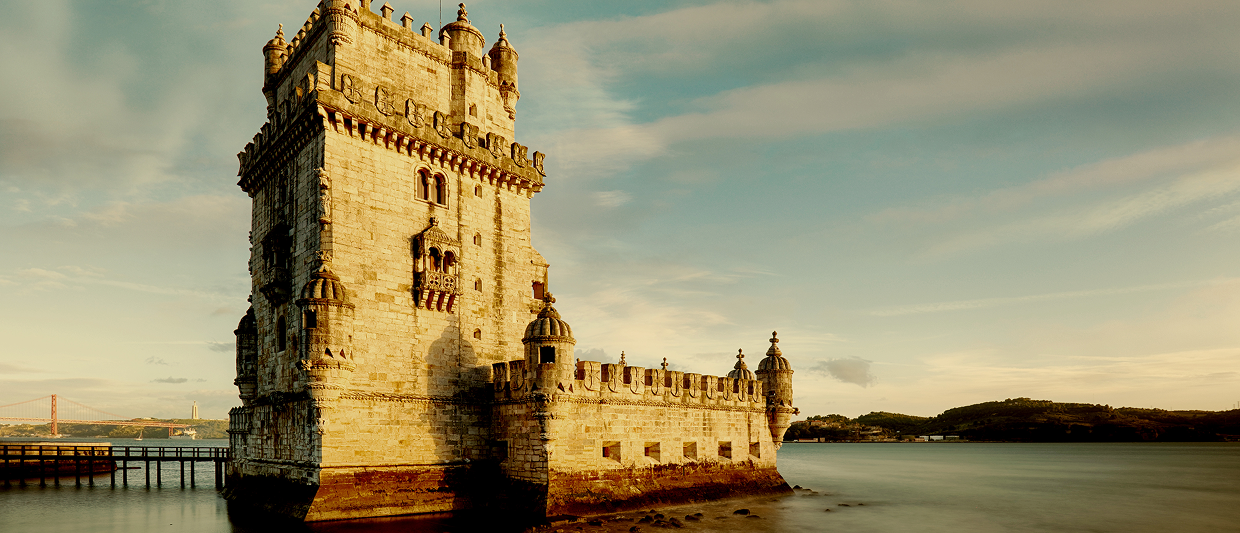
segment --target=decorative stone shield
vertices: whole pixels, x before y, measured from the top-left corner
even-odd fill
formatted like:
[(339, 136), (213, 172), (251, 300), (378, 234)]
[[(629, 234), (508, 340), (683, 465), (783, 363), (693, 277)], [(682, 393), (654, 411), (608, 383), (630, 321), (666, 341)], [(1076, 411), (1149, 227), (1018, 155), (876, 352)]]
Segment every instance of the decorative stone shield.
[(359, 81), (353, 76), (348, 74), (343, 74), (340, 79), (340, 91), (345, 98), (352, 103), (356, 103), (361, 100), (361, 89)]
[(376, 85), (374, 103), (377, 111), (386, 116), (392, 116), (395, 112), (395, 107), (392, 101), (392, 95), (388, 89), (381, 85)]

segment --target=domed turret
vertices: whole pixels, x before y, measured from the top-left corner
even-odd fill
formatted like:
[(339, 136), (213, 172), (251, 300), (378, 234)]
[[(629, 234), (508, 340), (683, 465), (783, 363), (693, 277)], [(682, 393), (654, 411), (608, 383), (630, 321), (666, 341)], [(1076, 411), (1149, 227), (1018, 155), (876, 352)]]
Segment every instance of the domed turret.
[(238, 326), (234, 333), (236, 337), (236, 363), (237, 377), (233, 382), (239, 389), (239, 395), (242, 400), (247, 403), (255, 397), (257, 378), (257, 359), (258, 355), (257, 342), (257, 323), (254, 309), (251, 307), (240, 321)]
[(281, 23), (276, 34), (263, 48), (265, 68), (265, 76), (269, 77), (279, 72), (286, 58), (287, 46), (282, 29), (283, 25)]
[(340, 278), (324, 267), (312, 274), (310, 279), (303, 288), (302, 295), (302, 299), (327, 300), (338, 301), (342, 303), (347, 303), (347, 298), (344, 286), (340, 281)]
[(515, 118), (515, 105), (520, 96), (517, 79), (517, 68), (518, 54), (511, 46), (508, 41), (502, 24), (501, 23), (499, 38), (488, 53), (492, 68), (497, 72), (501, 95), (505, 108), (511, 118)]
[(566, 340), (570, 342), (574, 342), (569, 324), (562, 319), (560, 314), (550, 304), (555, 300), (551, 298), (537, 316), (535, 320), (528, 324), (523, 337), (523, 342), (544, 341), (553, 342)]
[(742, 350), (738, 350), (737, 361), (732, 371), (728, 373), (727, 377), (735, 379), (742, 379), (751, 380), (755, 379), (754, 373), (748, 369), (746, 364), (744, 361), (744, 355)]
[(481, 56), (485, 40), (481, 32), (471, 25), (468, 19), (465, 4), (461, 3), (459, 7), (457, 20), (446, 25), (440, 30), (440, 36), (447, 35), (450, 40), (448, 46), (453, 52), (460, 51), (469, 52), (476, 56)]
[(533, 374), (536, 386), (546, 389), (558, 388), (563, 391), (569, 391), (572, 385), (576, 369), (573, 357), (575, 343), (570, 326), (551, 305), (556, 301), (550, 293), (545, 293), (544, 306), (535, 319), (527, 325), (522, 341), (525, 346), (526, 358), (526, 366)]
[(354, 306), (348, 302), (346, 287), (324, 263), (312, 274), (301, 291), (301, 297), (296, 303), (302, 310), (301, 325), (302, 329), (299, 365), (304, 372), (305, 380), (303, 384), (317, 408), (323, 409), (343, 391), (349, 382), (355, 367), (352, 343)]
[(778, 448), (782, 443), (783, 435), (790, 425), (792, 416), (800, 411), (792, 407), (793, 400), (792, 377), (793, 372), (788, 361), (783, 357), (778, 345), (777, 332), (772, 332), (771, 346), (766, 353), (766, 357), (762, 360), (756, 373), (758, 379), (762, 380), (766, 398), (768, 422), (774, 442)]
[(506, 33), (501, 23), (499, 37), (488, 53), (491, 60), (492, 68), (499, 73), (499, 79), (501, 86), (510, 86), (515, 90), (517, 86), (517, 62), (519, 58), (517, 52), (511, 46), (506, 37)]

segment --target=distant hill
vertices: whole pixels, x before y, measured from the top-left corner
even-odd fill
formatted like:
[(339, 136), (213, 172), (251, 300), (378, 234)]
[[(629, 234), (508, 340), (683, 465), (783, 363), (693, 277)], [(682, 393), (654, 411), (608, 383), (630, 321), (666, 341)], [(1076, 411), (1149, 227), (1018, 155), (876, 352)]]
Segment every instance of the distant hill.
[(1160, 409), (1116, 408), (1106, 405), (1064, 403), (1026, 398), (1017, 398), (953, 408), (931, 418), (884, 412), (875, 412), (853, 419), (837, 415), (818, 416), (793, 423), (784, 439), (819, 438), (836, 441), (904, 439), (919, 435), (955, 435), (973, 441), (1062, 442), (1219, 441), (1240, 441), (1240, 410), (1222, 411), (1169, 411)]

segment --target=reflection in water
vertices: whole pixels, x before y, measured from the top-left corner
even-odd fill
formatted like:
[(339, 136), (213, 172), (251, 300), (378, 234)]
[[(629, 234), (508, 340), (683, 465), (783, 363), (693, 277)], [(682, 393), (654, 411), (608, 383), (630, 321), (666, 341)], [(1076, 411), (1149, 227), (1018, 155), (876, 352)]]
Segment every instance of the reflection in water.
[[(790, 483), (806, 487), (787, 497), (764, 497), (671, 506), (606, 516), (604, 521), (557, 524), (563, 531), (626, 532), (636, 525), (648, 532), (660, 529), (655, 521), (680, 520), (684, 531), (719, 532), (831, 531), (884, 532), (901, 530), (969, 532), (1116, 531), (1233, 531), (1240, 515), (1240, 444), (1005, 444), (935, 443), (931, 444), (788, 444), (780, 452), (780, 469)], [(198, 469), (196, 489), (179, 489), (178, 465), (165, 465), (163, 488), (147, 488), (140, 483), (111, 488), (106, 475), (96, 477), (96, 487), (74, 487), (72, 477), (59, 486), (0, 489), (0, 529), (7, 531), (73, 532), (257, 532), (284, 531), (321, 532), (363, 532), (522, 531), (522, 526), (486, 513), (465, 513), (460, 517), (436, 516), (402, 517), (304, 525), (231, 513), (214, 488), (211, 469)], [(177, 441), (176, 445), (221, 446), (225, 441)], [(130, 472), (130, 481), (144, 478), (140, 467)], [(747, 508), (749, 515), (734, 513)]]

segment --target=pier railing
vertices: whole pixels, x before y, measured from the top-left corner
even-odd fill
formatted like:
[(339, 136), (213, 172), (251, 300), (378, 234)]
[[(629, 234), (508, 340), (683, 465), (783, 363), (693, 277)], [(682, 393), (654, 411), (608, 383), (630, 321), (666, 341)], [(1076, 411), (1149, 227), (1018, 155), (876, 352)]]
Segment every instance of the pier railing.
[[(95, 485), (95, 476), (107, 472), (112, 486), (117, 486), (117, 470), (121, 471), (120, 485), (129, 486), (129, 462), (144, 463), (145, 486), (152, 487), (151, 462), (156, 463), (154, 486), (162, 486), (163, 462), (179, 463), (180, 487), (195, 486), (196, 463), (208, 462), (213, 464), (216, 488), (222, 488), (224, 483), (223, 469), (230, 457), (229, 448), (223, 447), (116, 446), (80, 444), (64, 445), (39, 443), (41, 444), (0, 444), (1, 476), (5, 487), (10, 487), (14, 482), (23, 487), (29, 480), (38, 479), (40, 486), (47, 486), (49, 477), (54, 485), (59, 486), (61, 477), (74, 476), (76, 485), (81, 485), (84, 476), (90, 486)], [(185, 476), (187, 463), (189, 467), (189, 477)]]

